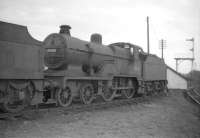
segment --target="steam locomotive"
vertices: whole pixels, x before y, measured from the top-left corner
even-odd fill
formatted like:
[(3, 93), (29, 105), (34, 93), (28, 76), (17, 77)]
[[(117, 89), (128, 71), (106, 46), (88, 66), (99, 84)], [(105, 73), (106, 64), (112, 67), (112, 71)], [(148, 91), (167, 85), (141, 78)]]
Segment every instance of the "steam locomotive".
[(25, 26), (18, 25), (4, 22), (0, 22), (0, 101), (1, 109), (7, 112), (19, 112), (29, 105), (36, 105), (42, 103), (55, 103), (60, 106), (65, 107), (71, 105), (73, 100), (80, 100), (84, 104), (90, 104), (94, 101), (96, 97), (101, 96), (105, 102), (114, 100), (114, 98), (119, 97), (128, 99), (132, 98), (138, 93), (143, 93), (148, 94), (154, 92), (160, 92), (166, 90), (167, 85), (166, 74), (166, 66), (163, 60), (154, 55), (145, 53), (139, 46), (128, 43), (120, 42), (107, 45), (102, 45), (102, 36), (99, 34), (92, 34), (90, 41), (85, 41), (71, 36), (70, 31), (71, 27), (67, 25), (61, 25), (59, 33), (54, 33), (47, 36), (43, 42), (38, 41), (32, 38)]

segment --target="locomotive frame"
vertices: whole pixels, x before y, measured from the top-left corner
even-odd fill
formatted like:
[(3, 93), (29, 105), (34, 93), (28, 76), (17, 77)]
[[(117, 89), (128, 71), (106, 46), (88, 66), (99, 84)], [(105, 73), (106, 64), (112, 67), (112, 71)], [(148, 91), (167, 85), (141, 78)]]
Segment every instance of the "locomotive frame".
[[(154, 55), (148, 55), (138, 46), (128, 43), (119, 42), (104, 46), (102, 43), (102, 37), (98, 34), (92, 34), (90, 42), (81, 40), (70, 35), (70, 31), (71, 27), (65, 25), (61, 27), (60, 33), (51, 34), (42, 42), (36, 40), (30, 36), (26, 27), (18, 25), (2, 22), (0, 22), (0, 50), (1, 54), (0, 71), (0, 103), (4, 110), (8, 112), (19, 112), (27, 106), (36, 104), (53, 102), (63, 107), (69, 106), (73, 100), (80, 100), (85, 104), (91, 104), (97, 96), (101, 96), (105, 102), (111, 101), (116, 97), (120, 97), (129, 99), (139, 92), (149, 94), (155, 92), (153, 91), (160, 92), (166, 90), (166, 67), (163, 60)], [(48, 70), (44, 70), (44, 65), (48, 66)], [(10, 57), (13, 57), (11, 62)]]

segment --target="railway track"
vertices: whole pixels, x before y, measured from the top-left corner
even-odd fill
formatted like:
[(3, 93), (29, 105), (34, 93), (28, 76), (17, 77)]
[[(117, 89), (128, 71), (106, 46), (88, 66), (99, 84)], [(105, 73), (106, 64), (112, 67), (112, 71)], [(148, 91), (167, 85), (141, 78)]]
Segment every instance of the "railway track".
[(191, 99), (197, 104), (200, 106), (200, 94), (193, 88), (190, 89), (186, 92), (187, 94), (190, 98)]
[(61, 112), (65, 114), (80, 112), (96, 110), (101, 109), (109, 108), (113, 107), (117, 107), (126, 105), (142, 103), (143, 102), (147, 102), (151, 100), (153, 98), (159, 97), (165, 95), (165, 93), (161, 93), (159, 94), (148, 96), (140, 96), (130, 99), (121, 99), (115, 100), (108, 102), (96, 102), (88, 105), (78, 104), (73, 105), (65, 108), (62, 107), (50, 106), (35, 108), (37, 107), (32, 107), (28, 109), (18, 113), (0, 113), (0, 119), (7, 119), (11, 118), (20, 117), (26, 116), (26, 114), (33, 115), (31, 114), (36, 114), (39, 112)]

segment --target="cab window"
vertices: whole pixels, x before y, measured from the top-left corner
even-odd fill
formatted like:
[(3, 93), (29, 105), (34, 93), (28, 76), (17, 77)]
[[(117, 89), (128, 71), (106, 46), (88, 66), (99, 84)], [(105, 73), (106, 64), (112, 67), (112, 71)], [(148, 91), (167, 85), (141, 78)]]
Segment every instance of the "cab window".
[(131, 55), (134, 55), (134, 48), (132, 47), (130, 47), (130, 51)]

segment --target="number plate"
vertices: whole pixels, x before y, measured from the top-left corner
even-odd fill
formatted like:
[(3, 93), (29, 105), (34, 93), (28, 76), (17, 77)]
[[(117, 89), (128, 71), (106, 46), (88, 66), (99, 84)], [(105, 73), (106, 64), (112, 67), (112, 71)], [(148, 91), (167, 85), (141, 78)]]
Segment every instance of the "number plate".
[(56, 49), (47, 49), (47, 52), (56, 52)]

